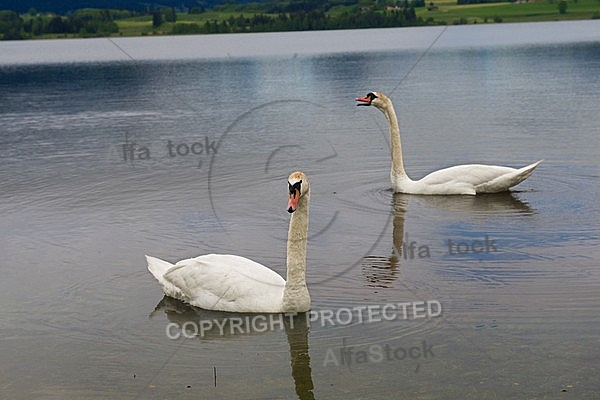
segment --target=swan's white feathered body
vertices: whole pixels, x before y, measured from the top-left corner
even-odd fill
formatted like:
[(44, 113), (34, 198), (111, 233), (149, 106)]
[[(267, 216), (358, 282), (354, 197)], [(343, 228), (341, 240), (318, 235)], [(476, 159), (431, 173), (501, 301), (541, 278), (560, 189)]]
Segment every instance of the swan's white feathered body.
[(482, 193), (496, 193), (505, 191), (526, 179), (541, 162), (539, 161), (519, 169), (508, 167), (477, 164), (470, 164), (455, 166), (433, 172), (417, 181), (413, 181), (405, 175), (400, 177), (392, 177), (392, 184), (394, 192), (413, 194), (440, 195), (452, 195), (456, 194), (467, 195), (474, 195)]
[(210, 254), (179, 261), (174, 265), (154, 257), (146, 256), (149, 270), (161, 284), (166, 295), (204, 309), (234, 312), (266, 312), (271, 313), (282, 312), (283, 294), (286, 282), (279, 274), (261, 264), (240, 256), (221, 254)]
[(526, 179), (541, 162), (541, 160), (527, 166), (518, 169), (509, 167), (477, 164), (467, 164), (447, 168), (433, 172), (419, 180), (415, 181), (409, 178), (404, 168), (399, 126), (393, 105), (390, 99), (380, 92), (371, 92), (366, 97), (356, 98), (360, 105), (375, 106), (384, 114), (389, 123), (392, 164), (390, 176), (393, 191), (401, 193), (431, 195), (474, 195), (482, 193), (496, 193), (506, 191)]
[(310, 196), (309, 183), (305, 175), (300, 172), (293, 172), (288, 179), (289, 191), (288, 212), (292, 213), (288, 234), (287, 251), (287, 281), (272, 270), (250, 259), (234, 255), (210, 254), (179, 261), (175, 265), (154, 257), (146, 256), (149, 270), (161, 285), (166, 295), (204, 309), (232, 312), (254, 312), (261, 313), (302, 312), (310, 310), (310, 298), (305, 279), (307, 234), (308, 234), (308, 209)]

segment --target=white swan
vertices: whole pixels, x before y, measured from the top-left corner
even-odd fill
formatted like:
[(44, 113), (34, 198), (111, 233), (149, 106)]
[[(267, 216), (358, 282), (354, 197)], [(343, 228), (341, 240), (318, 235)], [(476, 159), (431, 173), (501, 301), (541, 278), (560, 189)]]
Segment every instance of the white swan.
[(387, 96), (379, 92), (370, 92), (364, 97), (357, 98), (359, 105), (374, 106), (384, 113), (389, 123), (392, 163), (390, 178), (392, 186), (394, 192), (412, 194), (435, 195), (474, 195), (482, 193), (492, 193), (503, 192), (525, 180), (542, 161), (541, 160), (519, 169), (509, 167), (475, 164), (460, 165), (439, 170), (431, 173), (419, 180), (415, 181), (409, 178), (405, 171), (403, 162), (399, 127), (398, 122), (392, 102)]
[(149, 270), (160, 283), (166, 295), (205, 309), (233, 312), (261, 312), (268, 313), (291, 312), (304, 312), (310, 310), (310, 298), (305, 279), (307, 234), (308, 234), (308, 212), (310, 196), (309, 181), (303, 172), (293, 172), (288, 179), (289, 193), (288, 212), (292, 213), (289, 226), (287, 245), (287, 281), (272, 270), (247, 258), (233, 255), (210, 254), (180, 261), (174, 265), (154, 257), (146, 256)]

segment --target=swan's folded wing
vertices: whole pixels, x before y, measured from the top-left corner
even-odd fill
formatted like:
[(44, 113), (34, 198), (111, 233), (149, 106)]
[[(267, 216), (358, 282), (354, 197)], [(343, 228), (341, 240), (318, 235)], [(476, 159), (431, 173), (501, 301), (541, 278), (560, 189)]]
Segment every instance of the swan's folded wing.
[(420, 180), (431, 185), (442, 184), (446, 184), (450, 182), (458, 182), (467, 183), (473, 185), (477, 185), (491, 180), (508, 173), (515, 171), (514, 168), (500, 166), (496, 166), (477, 164), (465, 164), (442, 169), (432, 172)]
[(430, 188), (435, 189), (435, 193), (444, 193), (444, 189), (447, 188), (446, 193), (463, 194), (492, 193), (505, 191), (526, 179), (533, 171), (541, 161), (540, 161), (519, 169), (509, 167), (477, 164), (470, 164), (455, 166), (433, 172), (417, 182), (425, 185)]
[(179, 262), (165, 274), (165, 279), (178, 287), (189, 300), (190, 304), (207, 309), (211, 309), (227, 311), (243, 311), (247, 308), (259, 311), (269, 311), (270, 302), (274, 299), (282, 296), (285, 281), (279, 274), (268, 268), (247, 258), (230, 255), (209, 254), (191, 259), (183, 260)]
[(166, 279), (165, 280), (165, 275), (174, 265), (170, 263), (160, 259), (146, 255), (148, 269), (157, 280), (162, 287), (164, 293), (168, 296), (185, 301), (187, 300), (181, 290)]
[(477, 193), (478, 192), (492, 193), (505, 191), (527, 179), (532, 174), (534, 170), (542, 161), (541, 160), (519, 169), (515, 169), (505, 174), (503, 174), (489, 181), (476, 186)]
[(427, 175), (415, 183), (422, 186), (421, 191), (426, 194), (452, 194), (475, 195), (477, 192), (476, 188), (477, 186), (490, 181), (502, 175), (515, 171), (515, 168), (474, 164), (467, 164), (442, 169), (433, 172)]

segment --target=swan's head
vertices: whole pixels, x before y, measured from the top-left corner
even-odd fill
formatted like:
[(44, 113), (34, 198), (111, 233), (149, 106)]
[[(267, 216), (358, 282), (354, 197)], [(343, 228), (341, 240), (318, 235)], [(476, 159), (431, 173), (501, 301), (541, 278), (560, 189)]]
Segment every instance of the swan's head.
[(309, 183), (307, 178), (305, 174), (301, 172), (297, 171), (291, 174), (288, 178), (289, 198), (287, 209), (288, 213), (293, 213), (297, 209), (300, 198), (309, 194)]
[(378, 108), (383, 108), (388, 99), (388, 97), (382, 93), (377, 91), (373, 91), (368, 93), (365, 97), (356, 98), (357, 103), (358, 102), (357, 106), (370, 106), (372, 105)]

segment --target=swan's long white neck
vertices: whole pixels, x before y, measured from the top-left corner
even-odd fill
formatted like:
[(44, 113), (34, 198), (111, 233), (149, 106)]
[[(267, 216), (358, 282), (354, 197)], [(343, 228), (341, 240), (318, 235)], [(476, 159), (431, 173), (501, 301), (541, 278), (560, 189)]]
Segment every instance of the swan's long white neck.
[(306, 285), (306, 255), (308, 232), (308, 220), (310, 196), (310, 191), (300, 197), (297, 208), (291, 216), (289, 227), (287, 245), (287, 276), (283, 299), (284, 308), (288, 311), (307, 311), (310, 306), (310, 299)]
[(378, 107), (384, 114), (389, 124), (390, 141), (392, 164), (391, 174), (393, 179), (409, 179), (404, 168), (399, 126), (396, 114), (391, 100), (387, 98), (381, 107)]
[(291, 216), (289, 227), (287, 245), (287, 281), (288, 285), (305, 285), (306, 255), (308, 228), (308, 209), (310, 193), (306, 193), (299, 199), (297, 208)]

